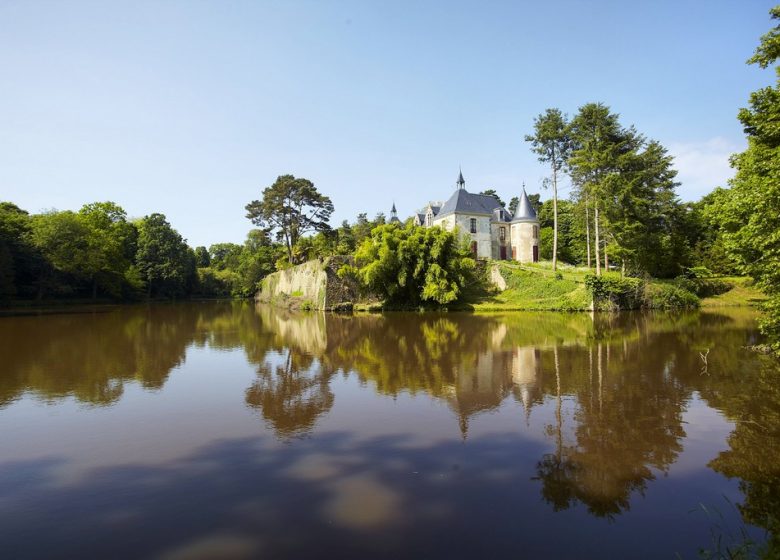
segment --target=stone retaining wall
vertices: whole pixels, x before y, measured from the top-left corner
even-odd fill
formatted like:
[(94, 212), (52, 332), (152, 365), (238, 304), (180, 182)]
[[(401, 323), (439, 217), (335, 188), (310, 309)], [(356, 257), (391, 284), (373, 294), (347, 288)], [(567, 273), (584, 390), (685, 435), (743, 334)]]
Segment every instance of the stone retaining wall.
[(260, 290), (255, 297), (257, 301), (266, 302), (288, 307), (296, 307), (309, 306), (313, 309), (331, 310), (343, 304), (355, 302), (361, 298), (358, 285), (352, 280), (339, 278), (337, 272), (340, 267), (350, 262), (350, 257), (331, 257), (323, 260), (316, 259), (269, 275), (263, 279)]

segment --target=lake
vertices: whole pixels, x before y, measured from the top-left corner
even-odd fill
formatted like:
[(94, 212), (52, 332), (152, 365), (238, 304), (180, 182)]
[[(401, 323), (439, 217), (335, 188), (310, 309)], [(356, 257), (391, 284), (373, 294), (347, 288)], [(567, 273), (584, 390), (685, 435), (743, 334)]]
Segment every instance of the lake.
[(769, 541), (778, 548), (780, 495), (780, 369), (777, 363), (744, 348), (758, 341), (755, 310), (733, 309), (672, 314), (628, 313), (614, 315), (517, 313), (491, 315), (404, 313), (347, 317), (314, 313), (294, 314), (244, 301), (121, 307), (104, 311), (0, 318), (0, 548), (5, 558), (453, 558), (699, 558), (700, 548), (714, 554)]

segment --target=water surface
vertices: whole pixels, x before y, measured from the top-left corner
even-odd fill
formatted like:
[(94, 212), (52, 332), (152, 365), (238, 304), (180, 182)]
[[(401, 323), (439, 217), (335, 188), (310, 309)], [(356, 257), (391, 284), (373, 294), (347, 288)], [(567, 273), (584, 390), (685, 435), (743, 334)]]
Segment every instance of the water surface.
[(523, 313), (496, 315), (446, 314), (397, 314), (350, 317), (289, 313), (251, 304), (219, 303), (125, 307), (105, 312), (0, 318), (0, 548), (8, 558), (187, 558), (402, 557), (699, 558), (699, 551), (776, 540), (780, 495), (780, 366), (743, 348), (757, 341), (754, 311), (746, 310), (665, 314), (607, 315)]

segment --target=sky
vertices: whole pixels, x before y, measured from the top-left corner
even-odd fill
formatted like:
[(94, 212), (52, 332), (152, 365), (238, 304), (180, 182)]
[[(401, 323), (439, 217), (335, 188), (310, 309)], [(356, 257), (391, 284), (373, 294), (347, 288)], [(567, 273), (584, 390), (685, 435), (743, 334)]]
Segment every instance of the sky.
[(307, 178), (334, 202), (333, 224), (390, 209), (394, 201), (403, 219), (430, 200), (447, 200), (454, 188), (460, 166), (472, 193), (493, 187), (506, 201), (523, 189), (551, 197), (541, 185), (547, 171), (531, 152), (524, 136), (532, 132), (534, 117), (553, 106), (571, 115), (586, 102), (603, 102), (645, 136), (660, 141), (675, 157), (681, 200), (696, 200), (732, 176), (727, 158), (747, 145), (736, 115), (752, 91), (774, 82), (773, 72), (744, 64), (773, 23), (767, 14), (774, 3), (759, 0), (638, 2), (524, 1), (219, 1), (0, 1), (0, 200), (9, 200), (31, 212), (73, 209), (94, 201), (114, 200), (133, 218), (160, 211), (192, 246), (242, 241), (252, 227), (243, 208), (283, 173)]

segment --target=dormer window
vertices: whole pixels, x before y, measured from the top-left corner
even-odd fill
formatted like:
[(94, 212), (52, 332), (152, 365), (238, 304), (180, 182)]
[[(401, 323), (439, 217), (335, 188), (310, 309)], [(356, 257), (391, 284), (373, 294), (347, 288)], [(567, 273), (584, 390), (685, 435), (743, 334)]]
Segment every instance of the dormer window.
[(432, 220), (433, 216), (432, 212), (429, 211), (426, 215), (426, 225), (427, 227), (431, 227), (432, 225)]

